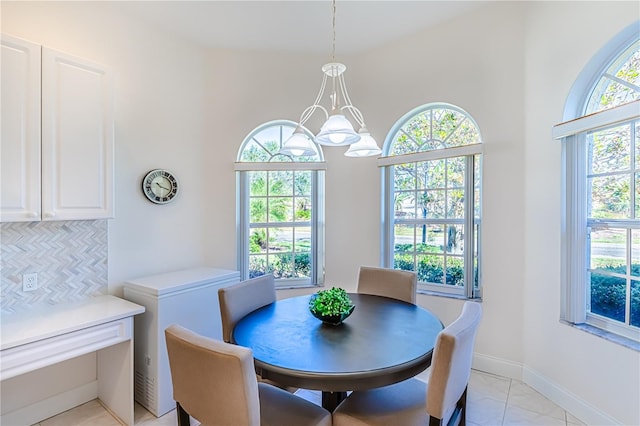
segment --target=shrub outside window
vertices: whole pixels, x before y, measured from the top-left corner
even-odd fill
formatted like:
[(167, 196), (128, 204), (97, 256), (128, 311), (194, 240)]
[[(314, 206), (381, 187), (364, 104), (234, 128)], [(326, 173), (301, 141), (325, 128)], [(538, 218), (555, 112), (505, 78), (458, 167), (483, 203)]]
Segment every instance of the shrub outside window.
[(449, 104), (429, 104), (413, 110), (399, 120), (389, 134), (383, 148), (383, 157), (379, 159), (383, 178), (383, 266), (417, 272), (420, 290), (469, 298), (480, 297), (479, 263), (480, 211), (481, 137), (477, 124), (464, 110)]
[(321, 284), (323, 280), (324, 261), (322, 248), (324, 236), (322, 227), (324, 211), (324, 164), (321, 149), (317, 147), (316, 155), (309, 157), (295, 157), (279, 154), (280, 147), (292, 134), (296, 126), (294, 122), (281, 120), (267, 123), (257, 128), (248, 135), (241, 146), (235, 166), (238, 184), (238, 261), (242, 279), (251, 278), (273, 272), (278, 287), (290, 287)]

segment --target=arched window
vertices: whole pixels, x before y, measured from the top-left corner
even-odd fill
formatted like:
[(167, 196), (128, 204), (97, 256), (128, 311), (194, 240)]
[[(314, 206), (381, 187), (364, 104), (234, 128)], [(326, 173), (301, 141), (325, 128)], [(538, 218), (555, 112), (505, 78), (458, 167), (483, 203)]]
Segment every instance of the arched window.
[(478, 126), (468, 113), (453, 105), (438, 103), (416, 108), (398, 120), (388, 135), (383, 147), (383, 157), (378, 160), (383, 173), (383, 266), (417, 272), (420, 290), (471, 298), (480, 296), (479, 269), (480, 184), (482, 140)]
[(585, 108), (584, 115), (591, 114), (626, 104), (636, 100), (640, 99), (640, 76), (639, 72), (640, 56), (640, 40), (636, 40), (630, 45), (615, 58), (599, 76), (598, 80), (585, 103)]
[(318, 145), (316, 155), (308, 157), (293, 157), (279, 153), (281, 146), (292, 134), (296, 126), (295, 122), (280, 120), (266, 123), (253, 130), (244, 140), (239, 150), (235, 169), (237, 173), (237, 193), (238, 265), (243, 280), (268, 273), (274, 273), (277, 286), (293, 286), (316, 285), (322, 283), (324, 266), (323, 251), (324, 231), (322, 225), (324, 221), (324, 173), (325, 165), (322, 152)]
[(592, 326), (640, 342), (640, 74), (640, 36), (637, 23), (616, 37), (596, 55), (583, 71), (568, 97), (564, 118), (568, 121), (554, 127), (554, 138), (562, 140), (566, 186), (564, 190), (565, 199), (563, 247), (563, 294), (562, 319), (574, 324)]

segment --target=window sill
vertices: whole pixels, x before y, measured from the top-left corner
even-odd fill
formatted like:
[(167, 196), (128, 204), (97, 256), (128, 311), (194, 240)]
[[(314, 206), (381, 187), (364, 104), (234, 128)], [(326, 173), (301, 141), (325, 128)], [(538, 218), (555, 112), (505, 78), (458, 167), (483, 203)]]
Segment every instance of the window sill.
[(418, 289), (417, 294), (421, 295), (425, 295), (452, 299), (463, 300), (469, 300), (482, 301), (482, 297), (468, 298), (463, 295), (454, 293), (446, 293), (438, 292), (427, 290)]
[(606, 340), (620, 345), (627, 348), (635, 351), (640, 353), (640, 342), (635, 341), (631, 339), (601, 329), (588, 324), (575, 324), (562, 320), (559, 322), (570, 326), (577, 329), (602, 338)]
[(292, 290), (296, 289), (315, 288), (321, 288), (324, 286), (317, 284), (316, 285), (307, 283), (305, 284), (286, 284), (276, 285), (275, 287), (276, 291), (279, 290)]

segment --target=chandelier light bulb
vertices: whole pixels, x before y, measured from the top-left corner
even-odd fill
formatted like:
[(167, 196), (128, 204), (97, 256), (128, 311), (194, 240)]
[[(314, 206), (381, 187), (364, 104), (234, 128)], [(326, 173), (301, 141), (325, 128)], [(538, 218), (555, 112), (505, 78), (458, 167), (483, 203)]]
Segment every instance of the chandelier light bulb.
[(312, 156), (317, 154), (317, 152), (312, 141), (304, 132), (301, 126), (298, 125), (291, 136), (284, 143), (278, 153), (283, 155), (298, 156)]
[(352, 125), (342, 113), (335, 113), (329, 117), (322, 127), (315, 139), (316, 143), (327, 146), (338, 146), (349, 145), (360, 140), (360, 135), (354, 130)]
[(346, 136), (342, 134), (330, 134), (329, 137), (330, 140), (333, 144), (338, 145), (342, 143), (346, 138)]
[(344, 155), (348, 157), (363, 157), (376, 156), (380, 154), (381, 150), (378, 146), (374, 138), (370, 134), (366, 127), (362, 127), (358, 132), (361, 137), (360, 141), (357, 142), (351, 145)]

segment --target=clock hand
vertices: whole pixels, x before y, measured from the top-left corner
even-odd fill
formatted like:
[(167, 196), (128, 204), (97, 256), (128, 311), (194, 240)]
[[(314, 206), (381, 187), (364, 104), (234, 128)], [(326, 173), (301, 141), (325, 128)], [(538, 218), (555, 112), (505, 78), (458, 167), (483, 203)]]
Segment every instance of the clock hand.
[(156, 185), (160, 187), (160, 188), (165, 190), (168, 191), (169, 191), (169, 188), (167, 188), (161, 185), (157, 182), (155, 182)]

